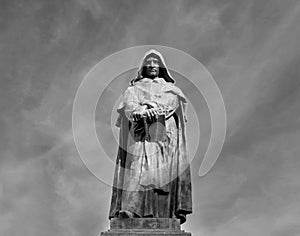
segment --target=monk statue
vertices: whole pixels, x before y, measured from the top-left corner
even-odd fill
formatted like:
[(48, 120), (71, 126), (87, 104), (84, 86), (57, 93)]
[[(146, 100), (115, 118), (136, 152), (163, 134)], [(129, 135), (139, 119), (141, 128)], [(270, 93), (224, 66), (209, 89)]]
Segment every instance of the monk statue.
[(135, 78), (131, 80), (129, 87), (123, 93), (117, 110), (119, 116), (116, 124), (120, 128), (118, 153), (117, 155), (109, 218), (168, 218), (179, 219), (181, 224), (186, 221), (186, 215), (192, 213), (191, 173), (187, 152), (186, 133), (186, 111), (187, 99), (181, 90), (175, 85), (175, 81), (169, 72), (162, 54), (155, 50), (150, 50), (144, 56)]

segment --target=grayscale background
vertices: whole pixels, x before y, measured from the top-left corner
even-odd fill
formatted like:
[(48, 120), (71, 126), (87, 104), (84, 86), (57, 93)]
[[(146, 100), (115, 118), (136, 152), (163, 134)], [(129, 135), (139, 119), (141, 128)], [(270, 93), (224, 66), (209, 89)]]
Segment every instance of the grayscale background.
[[(157, 44), (177, 48), (190, 54), (202, 63), (209, 70), (223, 94), (228, 118), (227, 135), (222, 153), (213, 169), (205, 177), (199, 177), (197, 173), (202, 159), (196, 157), (193, 163), (193, 190), (194, 212), (182, 227), (196, 236), (300, 236), (300, 230), (300, 87), (300, 2), (295, 0), (203, 0), (199, 1), (157, 0), (146, 1), (141, 0), (0, 0), (0, 7), (0, 156), (0, 236), (94, 236), (108, 228), (108, 212), (110, 201), (111, 188), (97, 180), (88, 170), (81, 161), (75, 147), (71, 130), (72, 105), (77, 88), (88, 71), (103, 58), (121, 49), (144, 44)], [(210, 134), (204, 130), (204, 135)]]

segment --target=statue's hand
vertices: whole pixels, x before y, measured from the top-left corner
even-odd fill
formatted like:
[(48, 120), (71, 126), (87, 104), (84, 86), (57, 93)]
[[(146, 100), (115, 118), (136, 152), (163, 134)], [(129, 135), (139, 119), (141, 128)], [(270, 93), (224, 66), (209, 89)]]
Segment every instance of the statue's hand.
[(132, 118), (134, 122), (138, 122), (144, 115), (145, 117), (145, 113), (147, 106), (143, 105), (145, 106), (139, 107), (141, 108), (137, 110), (132, 112)]
[(140, 120), (143, 116), (143, 112), (141, 111), (134, 111), (132, 114), (133, 121), (136, 122)]
[(158, 111), (159, 113), (159, 109), (157, 108), (149, 108), (151, 109), (147, 109), (144, 113), (144, 117), (145, 116), (151, 120), (157, 119), (157, 118), (159, 114)]

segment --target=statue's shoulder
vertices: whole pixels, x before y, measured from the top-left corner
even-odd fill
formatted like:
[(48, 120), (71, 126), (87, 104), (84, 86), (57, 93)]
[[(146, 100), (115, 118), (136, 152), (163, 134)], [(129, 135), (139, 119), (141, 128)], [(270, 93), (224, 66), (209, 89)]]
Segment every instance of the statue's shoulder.
[(167, 86), (167, 90), (172, 92), (185, 100), (186, 100), (186, 98), (182, 90), (177, 86), (173, 83), (169, 82), (166, 84), (168, 84)]
[(126, 100), (131, 99), (137, 95), (138, 93), (138, 88), (134, 85), (130, 85), (123, 91), (122, 96), (122, 100)]
[(180, 88), (173, 83), (171, 82), (166, 82), (166, 86), (171, 89), (179, 91), (180, 90), (181, 92)]
[(136, 87), (135, 89), (135, 85), (129, 85), (123, 92), (123, 94), (131, 93), (135, 91)]

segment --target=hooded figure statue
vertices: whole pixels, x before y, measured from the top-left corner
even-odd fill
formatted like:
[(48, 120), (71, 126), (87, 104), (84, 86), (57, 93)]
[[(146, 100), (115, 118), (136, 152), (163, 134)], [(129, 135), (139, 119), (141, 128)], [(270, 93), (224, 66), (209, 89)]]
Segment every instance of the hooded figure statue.
[(186, 114), (185, 109), (187, 101), (181, 90), (175, 86), (175, 82), (167, 68), (163, 56), (155, 50), (150, 50), (145, 55), (139, 68), (137, 77), (130, 81), (130, 85), (123, 94), (118, 110), (119, 117), (116, 125), (120, 128), (118, 156), (117, 156), (109, 218), (117, 217), (122, 218), (140, 217), (165, 218), (178, 218), (182, 224), (186, 221), (186, 215), (192, 213), (192, 200), (190, 167), (187, 155), (187, 149), (185, 130)]

